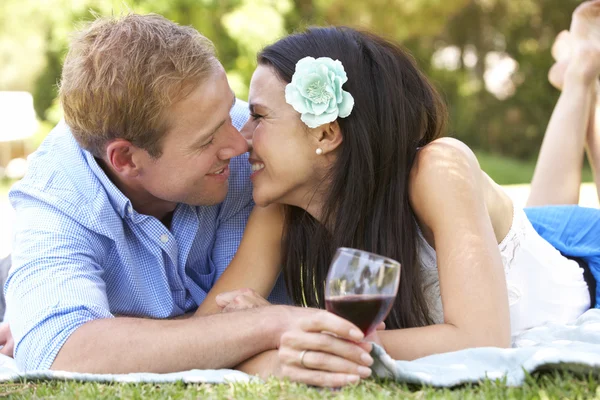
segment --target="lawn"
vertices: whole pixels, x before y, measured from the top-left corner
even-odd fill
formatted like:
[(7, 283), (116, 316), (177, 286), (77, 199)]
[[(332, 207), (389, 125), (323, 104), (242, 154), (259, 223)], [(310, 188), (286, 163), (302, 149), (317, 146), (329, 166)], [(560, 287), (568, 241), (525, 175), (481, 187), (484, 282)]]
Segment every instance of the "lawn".
[[(535, 161), (522, 161), (488, 153), (478, 152), (476, 154), (481, 167), (497, 184), (504, 185), (521, 184), (530, 183), (535, 167)], [(593, 182), (593, 177), (590, 169), (587, 165), (582, 172), (582, 182)]]
[(265, 383), (258, 382), (214, 385), (186, 384), (112, 384), (57, 382), (35, 382), (15, 383), (0, 385), (0, 397), (8, 397), (12, 399), (75, 399), (111, 399), (115, 398), (140, 399), (257, 399), (380, 399), (397, 398), (420, 399), (565, 399), (600, 398), (600, 390), (597, 377), (587, 376), (576, 376), (566, 373), (547, 373), (528, 377), (524, 385), (520, 387), (509, 387), (498, 381), (484, 381), (477, 385), (467, 385), (451, 389), (437, 389), (412, 385), (401, 384), (391, 381), (379, 381), (367, 380), (357, 385), (339, 390), (319, 389), (272, 379)]

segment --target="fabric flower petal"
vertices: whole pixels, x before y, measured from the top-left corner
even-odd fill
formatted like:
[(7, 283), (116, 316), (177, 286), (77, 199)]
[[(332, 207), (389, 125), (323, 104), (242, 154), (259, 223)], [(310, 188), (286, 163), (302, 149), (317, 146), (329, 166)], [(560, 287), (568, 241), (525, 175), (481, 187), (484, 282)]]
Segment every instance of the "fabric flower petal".
[(311, 113), (305, 113), (301, 115), (301, 120), (310, 128), (315, 128), (324, 124), (335, 121), (338, 116), (337, 110), (333, 113), (327, 113), (319, 115), (309, 114)]
[(328, 110), (329, 105), (326, 101), (326, 103), (313, 103), (312, 112), (314, 114), (318, 115), (322, 114)]
[(305, 57), (297, 62), (295, 71), (289, 84), (285, 88), (285, 101), (301, 114), (301, 119), (307, 126), (314, 128), (323, 124), (335, 121), (339, 117), (347, 117), (352, 111), (354, 104), (354, 100), (351, 94), (343, 90), (342, 85), (348, 80), (347, 75), (341, 62), (327, 57), (321, 57), (317, 59), (310, 57)]
[(309, 111), (307, 107), (305, 106), (305, 102), (303, 97), (294, 85), (288, 84), (285, 89), (285, 98), (287, 103), (291, 105), (296, 111), (300, 113), (304, 113)]
[(342, 94), (343, 98), (342, 102), (338, 105), (339, 111), (339, 116), (343, 118), (347, 117), (351, 112), (353, 108), (354, 104), (354, 100), (352, 95), (348, 92), (344, 90)]

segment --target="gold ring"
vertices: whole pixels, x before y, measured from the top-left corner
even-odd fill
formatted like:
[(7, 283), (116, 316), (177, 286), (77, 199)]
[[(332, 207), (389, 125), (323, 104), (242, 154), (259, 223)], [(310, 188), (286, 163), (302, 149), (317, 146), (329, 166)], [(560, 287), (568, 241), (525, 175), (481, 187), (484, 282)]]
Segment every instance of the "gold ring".
[(308, 350), (303, 350), (300, 355), (300, 363), (303, 368), (308, 368), (304, 363), (304, 357)]

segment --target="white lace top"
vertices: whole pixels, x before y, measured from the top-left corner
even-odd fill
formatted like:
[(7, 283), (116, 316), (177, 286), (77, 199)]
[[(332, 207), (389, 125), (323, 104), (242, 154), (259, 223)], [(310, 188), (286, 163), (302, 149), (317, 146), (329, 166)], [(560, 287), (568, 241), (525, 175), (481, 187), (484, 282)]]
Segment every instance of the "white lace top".
[[(583, 271), (577, 263), (564, 257), (536, 232), (522, 209), (515, 209), (511, 228), (499, 246), (506, 277), (511, 318), (511, 331), (514, 335), (525, 329), (541, 325), (547, 322), (570, 323), (590, 307), (589, 291), (583, 277)], [(419, 230), (419, 240), (418, 255), (421, 265), (423, 288), (431, 319), (436, 323), (443, 323), (444, 319), (442, 302), (440, 292), (436, 253)]]

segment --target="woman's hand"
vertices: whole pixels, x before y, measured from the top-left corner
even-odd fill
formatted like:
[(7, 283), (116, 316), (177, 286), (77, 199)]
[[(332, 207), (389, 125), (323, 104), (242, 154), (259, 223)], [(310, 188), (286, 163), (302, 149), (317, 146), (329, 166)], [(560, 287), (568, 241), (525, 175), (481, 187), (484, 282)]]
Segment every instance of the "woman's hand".
[(291, 380), (317, 386), (338, 387), (358, 382), (362, 378), (368, 378), (371, 374), (370, 366), (374, 362), (369, 353), (372, 347), (370, 343), (362, 342), (364, 335), (356, 326), (344, 319), (326, 311), (319, 311), (302, 318), (288, 331), (281, 336), (279, 351), (279, 361), (278, 372), (281, 377), (286, 377)]
[(221, 312), (227, 312), (238, 311), (246, 309), (261, 307), (270, 305), (270, 303), (255, 291), (253, 289), (245, 288), (238, 290), (222, 293), (216, 296), (215, 300), (218, 306), (221, 307)]

